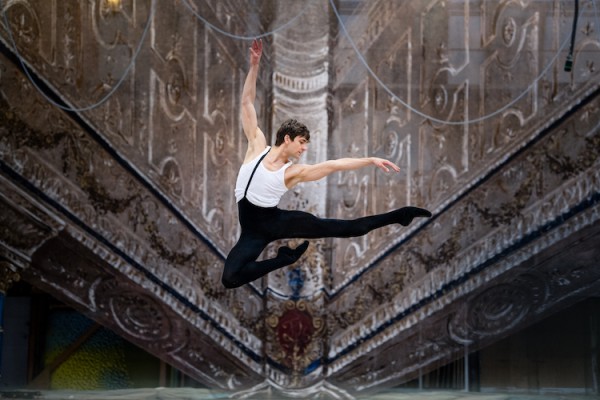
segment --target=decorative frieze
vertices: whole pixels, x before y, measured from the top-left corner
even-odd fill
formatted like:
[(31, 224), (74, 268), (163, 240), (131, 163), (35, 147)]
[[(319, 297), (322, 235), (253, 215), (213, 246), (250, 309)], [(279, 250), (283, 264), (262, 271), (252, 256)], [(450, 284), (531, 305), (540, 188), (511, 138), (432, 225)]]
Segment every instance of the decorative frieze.
[[(344, 303), (344, 309), (363, 312), (363, 317), (354, 316), (356, 322), (332, 337), (329, 354), (332, 375), (347, 365), (353, 363), (406, 332), (414, 332), (418, 325), (435, 313), (448, 314), (452, 308), (462, 303), (464, 296), (474, 293), (515, 269), (516, 277), (510, 278), (510, 283), (498, 285), (470, 302), (471, 320), (457, 323), (470, 339), (459, 336), (456, 327), (451, 335), (457, 343), (470, 344), (475, 336), (478, 341), (499, 335), (535, 317), (563, 301), (568, 301), (574, 291), (558, 289), (555, 282), (572, 282), (575, 292), (595, 286), (600, 277), (591, 275), (593, 262), (589, 259), (560, 272), (547, 270), (519, 276), (518, 267), (579, 232), (594, 226), (600, 216), (597, 205), (600, 181), (597, 147), (599, 133), (597, 119), (581, 124), (581, 116), (598, 105), (597, 96), (545, 137), (526, 153), (516, 158), (499, 173), (473, 191), (434, 223), (427, 226), (413, 239), (423, 245), (422, 251), (432, 255), (414, 258), (413, 270), (418, 271), (391, 300), (375, 309), (363, 305), (359, 297), (354, 303)], [(509, 319), (498, 326), (498, 333), (493, 326), (478, 327), (485, 322), (477, 320), (486, 312), (477, 312), (478, 307), (493, 307), (493, 303), (512, 312), (503, 316)], [(427, 243), (440, 243), (455, 243), (433, 254)], [(330, 322), (343, 320), (345, 311), (338, 308)], [(430, 229), (439, 229), (445, 226), (451, 227), (436, 233), (436, 239), (428, 238)], [(397, 249), (401, 259), (414, 250)], [(380, 268), (390, 269), (398, 267), (385, 262)], [(372, 284), (381, 279), (364, 276)], [(503, 305), (504, 300), (516, 303)], [(566, 278), (554, 278), (555, 273)], [(445, 241), (440, 235), (448, 235)]]

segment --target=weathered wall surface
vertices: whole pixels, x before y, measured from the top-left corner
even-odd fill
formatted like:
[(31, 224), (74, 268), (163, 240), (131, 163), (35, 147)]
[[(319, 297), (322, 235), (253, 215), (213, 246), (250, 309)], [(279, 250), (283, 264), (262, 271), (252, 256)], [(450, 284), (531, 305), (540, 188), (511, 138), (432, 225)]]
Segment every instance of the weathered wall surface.
[[(572, 2), (497, 2), (399, 1), (341, 2), (335, 10), (327, 0), (270, 3), (126, 1), (116, 10), (104, 1), (51, 1), (8, 1), (3, 8), (20, 55), (43, 80), (44, 92), (82, 110), (66, 113), (49, 104), (24, 75), (5, 26), (0, 31), (4, 44), (0, 61), (0, 177), (3, 227), (0, 254), (2, 261), (24, 277), (207, 384), (233, 390), (265, 390), (270, 384), (284, 391), (308, 388), (307, 396), (323, 390), (346, 397), (346, 389), (359, 393), (405, 381), (421, 370), (463, 354), (466, 343), (475, 350), (572, 302), (573, 296), (597, 291), (598, 273), (590, 268), (597, 257), (600, 180), (598, 170), (600, 36), (592, 1), (582, 2), (572, 73), (562, 71), (572, 20)], [(331, 176), (325, 181), (297, 188), (286, 196), (283, 207), (301, 207), (324, 217), (351, 218), (385, 211), (408, 204), (427, 207), (435, 213), (433, 219), (416, 221), (409, 227), (387, 227), (360, 238), (314, 241), (296, 269), (286, 268), (248, 287), (226, 292), (219, 283), (223, 259), (239, 235), (233, 187), (246, 147), (237, 112), (246, 68), (249, 37), (268, 30), (278, 30), (266, 42), (256, 102), (260, 124), (269, 137), (283, 119), (296, 116), (311, 128), (311, 148), (304, 162), (317, 162), (329, 158), (375, 155), (393, 160), (403, 171), (392, 176), (370, 168)], [(229, 34), (211, 28), (197, 17), (204, 17)]]

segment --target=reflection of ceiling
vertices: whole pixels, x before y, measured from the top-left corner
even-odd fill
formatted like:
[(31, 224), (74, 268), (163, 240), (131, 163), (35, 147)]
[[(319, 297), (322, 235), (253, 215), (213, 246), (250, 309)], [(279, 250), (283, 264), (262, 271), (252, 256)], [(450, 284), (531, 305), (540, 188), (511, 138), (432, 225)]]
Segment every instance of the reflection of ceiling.
[[(25, 76), (4, 26), (0, 73), (0, 219), (6, 228), (0, 231), (2, 265), (18, 272), (23, 278), (58, 297), (209, 386), (234, 390), (323, 392), (337, 399), (401, 383), (430, 368), (463, 355), (465, 344), (473, 351), (517, 330), (598, 289), (598, 226), (600, 187), (598, 156), (600, 35), (593, 1), (582, 2), (571, 74), (562, 70), (572, 22), (572, 2), (492, 2), (400, 1), (340, 2), (342, 27), (330, 2), (199, 2), (124, 1), (116, 11), (101, 2), (9, 2), (5, 11), (19, 52), (40, 80), (41, 92), (78, 109), (99, 104), (83, 112), (62, 111), (50, 104)], [(357, 239), (315, 240), (300, 262), (302, 287), (295, 293), (286, 268), (248, 287), (226, 292), (219, 282), (223, 260), (238, 235), (236, 207), (231, 191), (245, 148), (236, 106), (246, 72), (247, 42), (208, 28), (197, 16), (239, 36), (283, 27), (266, 41), (256, 104), (262, 129), (269, 134), (288, 116), (300, 117), (312, 130), (309, 163), (337, 157), (373, 155), (389, 158), (403, 168), (396, 177), (367, 169), (340, 174), (288, 193), (283, 205), (337, 218), (351, 218), (409, 204), (429, 207), (436, 215), (406, 228), (389, 227)]]

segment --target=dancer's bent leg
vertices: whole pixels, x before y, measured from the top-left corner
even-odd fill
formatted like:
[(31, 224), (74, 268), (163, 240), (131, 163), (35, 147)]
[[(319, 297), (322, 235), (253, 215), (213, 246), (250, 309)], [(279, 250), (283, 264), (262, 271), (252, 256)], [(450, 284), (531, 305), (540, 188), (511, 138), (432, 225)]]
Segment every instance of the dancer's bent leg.
[(222, 279), (222, 284), (227, 288), (235, 288), (255, 280), (275, 270), (294, 263), (298, 260), (308, 247), (308, 242), (306, 241), (295, 249), (292, 249), (286, 246), (281, 247), (278, 251), (277, 257), (261, 261), (255, 261), (270, 241), (260, 238), (242, 234), (239, 241), (230, 252), (225, 263)]

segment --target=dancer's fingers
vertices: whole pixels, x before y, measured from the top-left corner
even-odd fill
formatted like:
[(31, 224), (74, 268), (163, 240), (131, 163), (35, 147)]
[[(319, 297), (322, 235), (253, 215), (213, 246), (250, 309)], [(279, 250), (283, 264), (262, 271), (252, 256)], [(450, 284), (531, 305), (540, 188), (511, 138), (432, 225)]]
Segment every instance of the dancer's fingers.
[(388, 160), (384, 160), (382, 164), (382, 168), (385, 172), (389, 172), (391, 167), (395, 172), (399, 172), (400, 170), (400, 169), (397, 165), (392, 162)]

